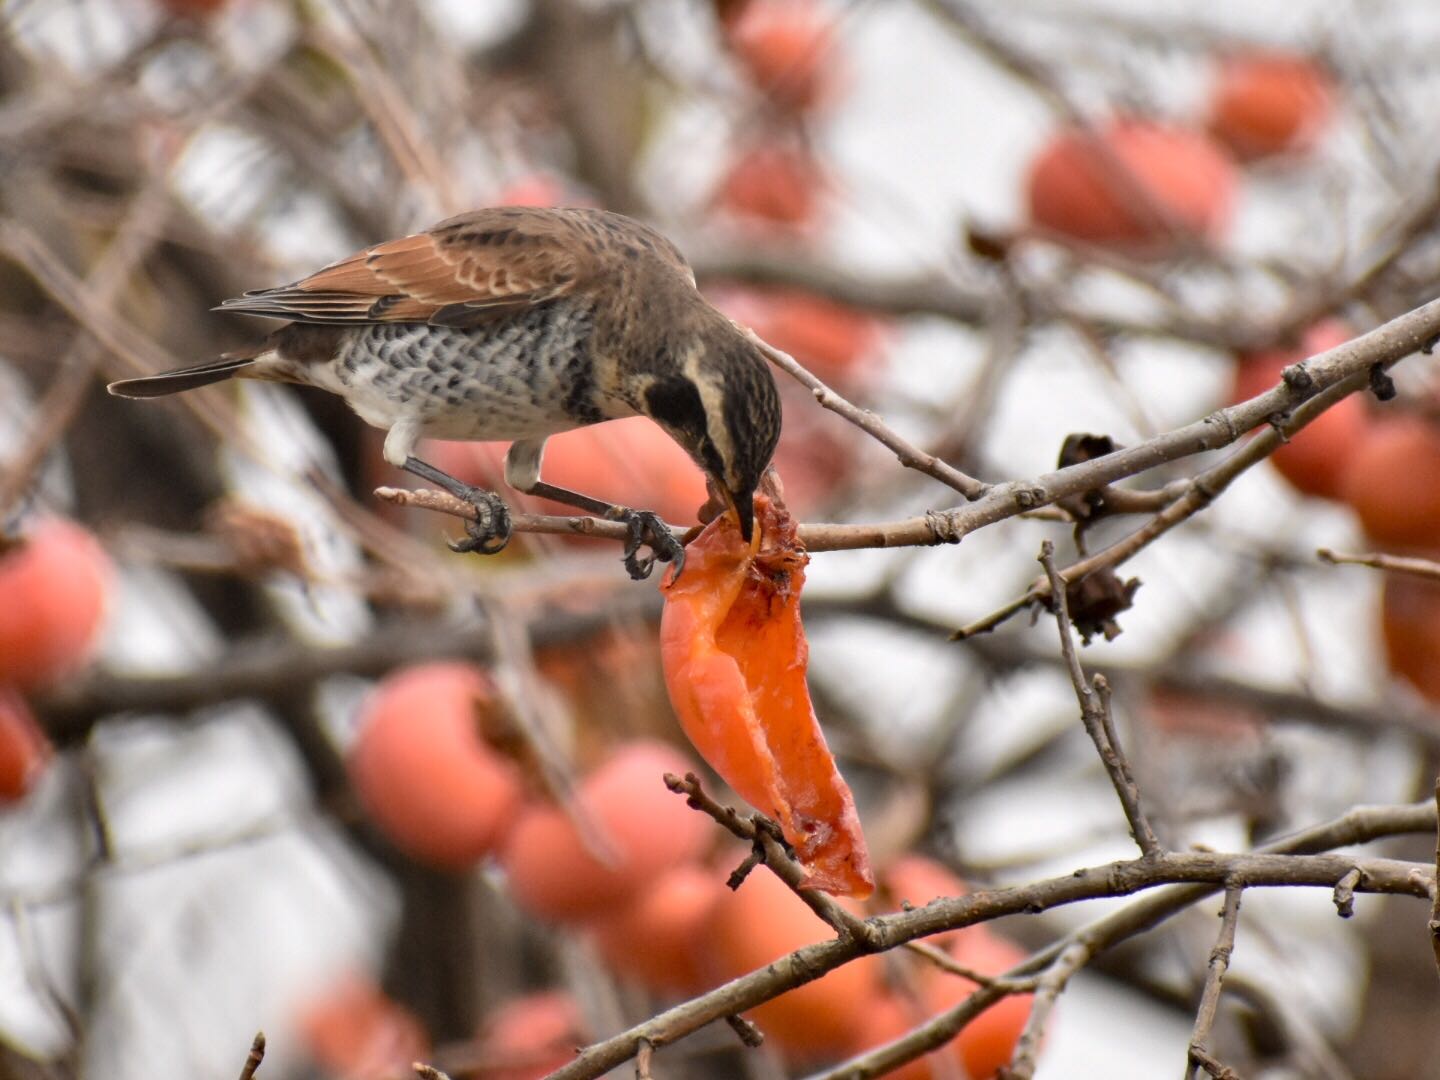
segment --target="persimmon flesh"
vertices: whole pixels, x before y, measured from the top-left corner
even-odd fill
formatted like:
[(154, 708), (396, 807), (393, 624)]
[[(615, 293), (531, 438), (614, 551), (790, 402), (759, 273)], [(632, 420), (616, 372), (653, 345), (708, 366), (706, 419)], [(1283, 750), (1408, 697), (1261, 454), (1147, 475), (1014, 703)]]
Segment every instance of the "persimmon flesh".
[(807, 871), (806, 886), (860, 899), (870, 894), (875, 883), (851, 792), (838, 771), (815, 716), (806, 681), (808, 650), (798, 607), (807, 557), (798, 542), (795, 524), (782, 505), (763, 492), (755, 497), (757, 545), (746, 544), (731, 513), (719, 515), (688, 547), (684, 574), (667, 578), (661, 628), (662, 658), (669, 695), (686, 733), (697, 750), (741, 797), (776, 820)]

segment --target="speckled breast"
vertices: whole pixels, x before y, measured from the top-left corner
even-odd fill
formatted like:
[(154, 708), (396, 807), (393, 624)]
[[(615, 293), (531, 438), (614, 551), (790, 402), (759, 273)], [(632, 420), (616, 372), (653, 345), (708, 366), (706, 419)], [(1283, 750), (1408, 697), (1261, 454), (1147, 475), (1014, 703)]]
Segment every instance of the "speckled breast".
[(604, 393), (595, 383), (592, 353), (593, 311), (567, 304), (538, 305), (470, 329), (407, 323), (372, 324), (348, 332), (326, 370), (307, 372), (308, 380), (342, 395), (366, 422), (386, 429), (402, 419), (419, 419), (426, 435), (440, 438), (502, 440), (542, 436), (633, 412)]

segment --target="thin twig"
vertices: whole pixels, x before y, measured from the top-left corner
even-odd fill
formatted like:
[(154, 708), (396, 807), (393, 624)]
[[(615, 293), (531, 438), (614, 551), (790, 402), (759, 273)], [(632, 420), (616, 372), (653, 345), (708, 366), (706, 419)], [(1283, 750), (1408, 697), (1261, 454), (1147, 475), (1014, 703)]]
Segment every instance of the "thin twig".
[(1093, 685), (1089, 684), (1079, 660), (1071, 629), (1066, 586), (1062, 584), (1054, 560), (1054, 545), (1047, 539), (1042, 545), (1040, 560), (1050, 582), (1054, 599), (1061, 650), (1081, 709), (1082, 722), (1097, 750), (1122, 806), (1132, 835), (1145, 857), (1158, 857), (1164, 850), (1143, 812), (1138, 787), (1118, 741), (1114, 737), (1113, 721), (1110, 716), (1110, 698), (1108, 682), (1100, 675), (1095, 676)]
[(1194, 1065), (1200, 1068), (1214, 1080), (1242, 1080), (1239, 1074), (1222, 1063), (1206, 1050), (1200, 1048), (1192, 1047), (1190, 1053)]
[(1047, 1022), (1055, 1004), (1073, 976), (1087, 964), (1094, 954), (1094, 947), (1090, 942), (1082, 940), (1067, 945), (1049, 968), (1038, 977), (1030, 1012), (1014, 1051), (1009, 1066), (999, 1074), (1005, 1080), (1030, 1080), (1036, 1068), (1038, 1055)]
[(672, 792), (686, 797), (687, 805), (709, 816), (738, 838), (755, 844), (767, 867), (844, 939), (857, 941), (873, 949), (880, 944), (868, 923), (840, 905), (829, 895), (819, 890), (801, 887), (807, 873), (800, 864), (790, 857), (777, 837), (778, 828), (763, 827), (743, 818), (732, 808), (719, 803), (707, 794), (695, 773), (687, 773), (683, 779), (667, 772), (664, 778), (666, 785)]
[(1422, 558), (1397, 556), (1381, 553), (1339, 553), (1327, 548), (1320, 548), (1315, 552), (1320, 561), (1332, 565), (1357, 565), (1436, 580), (1440, 580), (1440, 562)]
[(808, 388), (822, 407), (839, 415), (892, 451), (903, 466), (925, 474), (961, 493), (968, 500), (976, 500), (991, 490), (991, 486), (968, 475), (910, 443), (888, 426), (875, 414), (854, 405), (815, 376), (788, 354), (767, 343), (752, 331), (746, 331), (747, 335), (765, 354), (770, 361)]
[(252, 1080), (263, 1061), (266, 1049), (266, 1038), (262, 1030), (255, 1035), (239, 1075), (239, 1080)]
[(1208, 1055), (1210, 1038), (1217, 1012), (1222, 985), (1233, 951), (1239, 916), (1243, 887), (1235, 883), (1227, 888), (1221, 914), (1221, 925), (1216, 942), (1211, 951), (1204, 985), (1189, 1046), (1185, 1076), (1190, 1080), (1196, 1067), (1201, 1067), (1200, 1055)]
[[(1440, 967), (1440, 828), (1437, 828), (1436, 849), (1436, 878), (1432, 901), (1431, 915), (1428, 926), (1433, 951), (1438, 970)], [(1440, 777), (1437, 777), (1435, 788), (1435, 797), (1437, 812), (1440, 812)]]
[(1356, 867), (1338, 881), (1333, 891), (1333, 902), (1339, 917), (1348, 919), (1354, 916), (1354, 894), (1362, 879), (1360, 870)]
[(759, 1048), (764, 1042), (764, 1035), (754, 1023), (737, 1014), (724, 1016), (725, 1023), (733, 1030), (744, 1046), (751, 1049)]
[(651, 1065), (655, 1048), (653, 1043), (647, 1039), (642, 1039), (635, 1060), (635, 1080), (654, 1080), (651, 1070)]

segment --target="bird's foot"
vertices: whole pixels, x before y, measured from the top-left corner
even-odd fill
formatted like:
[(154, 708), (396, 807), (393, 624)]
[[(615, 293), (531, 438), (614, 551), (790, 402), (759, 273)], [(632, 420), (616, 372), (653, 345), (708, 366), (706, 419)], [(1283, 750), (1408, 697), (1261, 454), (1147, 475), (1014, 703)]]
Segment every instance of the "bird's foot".
[[(631, 578), (638, 581), (649, 577), (655, 562), (674, 563), (676, 579), (682, 571), (685, 559), (685, 549), (678, 539), (658, 515), (650, 511), (639, 511), (617, 506), (605, 513), (607, 518), (625, 523), (629, 531), (624, 548), (624, 565)], [(641, 546), (650, 546), (652, 554), (641, 559), (638, 555)]]
[(509, 510), (504, 501), (497, 494), (476, 487), (465, 485), (463, 491), (453, 492), (476, 511), (476, 519), (464, 521), (468, 539), (448, 542), (451, 550), (460, 553), (476, 552), (487, 555), (492, 555), (504, 550), (513, 531)]

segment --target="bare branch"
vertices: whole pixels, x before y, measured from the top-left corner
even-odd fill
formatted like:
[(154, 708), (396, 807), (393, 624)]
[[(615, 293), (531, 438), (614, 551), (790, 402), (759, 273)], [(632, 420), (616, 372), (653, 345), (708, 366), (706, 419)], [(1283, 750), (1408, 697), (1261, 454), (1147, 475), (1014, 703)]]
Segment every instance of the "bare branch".
[(1071, 629), (1067, 592), (1054, 563), (1054, 545), (1047, 539), (1042, 545), (1040, 560), (1050, 583), (1054, 601), (1061, 649), (1081, 710), (1082, 723), (1095, 746), (1123, 808), (1132, 835), (1145, 857), (1155, 857), (1163, 854), (1163, 849), (1141, 807), (1139, 791), (1132, 772), (1115, 735), (1111, 714), (1109, 686), (1103, 676), (1095, 676), (1093, 686), (1089, 684), (1079, 660)]
[(1243, 887), (1237, 884), (1227, 887), (1221, 915), (1221, 925), (1216, 942), (1211, 952), (1205, 981), (1189, 1046), (1186, 1073), (1187, 1079), (1193, 1075), (1193, 1069), (1201, 1064), (1201, 1056), (1209, 1056), (1209, 1040), (1217, 1012), (1222, 983), (1232, 955), (1237, 928)]
[(1030, 1013), (1014, 1051), (1010, 1065), (1001, 1074), (1002, 1080), (1030, 1080), (1036, 1068), (1038, 1054), (1046, 1025), (1056, 1002), (1072, 977), (1087, 964), (1094, 954), (1093, 945), (1084, 941), (1076, 941), (1066, 946), (1049, 968), (1038, 978)]
[(1332, 565), (1358, 565), (1386, 571), (1416, 576), (1433, 580), (1440, 580), (1440, 563), (1429, 559), (1391, 555), (1383, 553), (1339, 553), (1327, 548), (1320, 548), (1315, 552), (1320, 561)]

